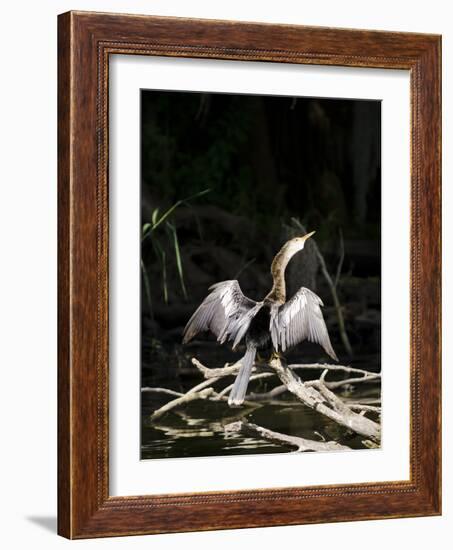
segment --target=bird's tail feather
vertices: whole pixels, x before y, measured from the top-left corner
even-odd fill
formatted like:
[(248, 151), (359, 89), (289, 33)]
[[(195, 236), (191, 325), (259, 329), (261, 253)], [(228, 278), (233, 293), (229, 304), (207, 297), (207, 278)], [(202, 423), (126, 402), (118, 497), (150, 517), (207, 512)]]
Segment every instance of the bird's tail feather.
[(229, 395), (228, 402), (229, 406), (238, 406), (243, 403), (248, 385), (256, 354), (256, 349), (253, 347), (248, 347), (244, 357), (238, 362), (241, 363), (241, 367), (235, 381), (232, 389)]

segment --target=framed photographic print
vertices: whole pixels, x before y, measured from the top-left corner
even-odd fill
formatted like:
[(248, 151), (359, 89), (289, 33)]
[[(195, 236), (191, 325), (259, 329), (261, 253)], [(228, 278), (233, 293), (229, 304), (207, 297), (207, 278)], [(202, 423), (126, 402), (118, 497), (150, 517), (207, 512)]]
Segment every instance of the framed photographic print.
[(59, 16), (59, 534), (78, 538), (415, 516), (440, 514), (440, 345), (440, 37), (432, 35), (76, 12)]

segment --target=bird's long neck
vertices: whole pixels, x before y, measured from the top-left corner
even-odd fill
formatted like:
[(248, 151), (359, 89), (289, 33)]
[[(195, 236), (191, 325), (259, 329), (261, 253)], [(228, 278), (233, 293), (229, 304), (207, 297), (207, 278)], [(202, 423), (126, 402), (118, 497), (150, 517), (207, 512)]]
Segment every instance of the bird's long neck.
[(293, 254), (286, 244), (275, 256), (271, 265), (271, 272), (273, 280), (273, 285), (271, 290), (266, 297), (267, 300), (283, 303), (286, 301), (286, 294), (285, 271), (288, 264)]

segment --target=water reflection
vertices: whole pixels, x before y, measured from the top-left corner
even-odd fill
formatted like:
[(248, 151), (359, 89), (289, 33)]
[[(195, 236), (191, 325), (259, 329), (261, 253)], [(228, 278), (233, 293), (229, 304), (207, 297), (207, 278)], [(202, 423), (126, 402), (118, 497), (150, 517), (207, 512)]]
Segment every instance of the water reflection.
[[(142, 411), (142, 436), (141, 459), (184, 457), (215, 456), (294, 452), (294, 447), (248, 435), (225, 430), (225, 426), (238, 420), (245, 420), (284, 434), (314, 439), (336, 441), (353, 449), (363, 449), (368, 447), (363, 443), (363, 438), (338, 425), (322, 415), (300, 403), (290, 400), (279, 403), (259, 405), (253, 408), (230, 409), (224, 402), (196, 401), (189, 404), (180, 410), (174, 410), (151, 424), (148, 417), (160, 404), (156, 404), (156, 396), (152, 394), (143, 394)], [(380, 386), (369, 384), (365, 387), (349, 390), (348, 395), (342, 395), (343, 399), (363, 402), (372, 402), (380, 397)]]

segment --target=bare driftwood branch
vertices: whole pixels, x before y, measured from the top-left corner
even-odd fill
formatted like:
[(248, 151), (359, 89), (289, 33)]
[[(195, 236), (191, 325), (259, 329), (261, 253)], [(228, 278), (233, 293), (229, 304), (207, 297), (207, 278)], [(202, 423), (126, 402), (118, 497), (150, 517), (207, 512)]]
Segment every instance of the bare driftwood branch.
[(241, 432), (252, 436), (259, 437), (273, 441), (297, 447), (295, 452), (318, 451), (350, 450), (350, 448), (333, 441), (316, 441), (296, 436), (292, 436), (273, 431), (255, 424), (243, 420), (231, 423), (225, 426), (225, 432)]
[[(330, 289), (338, 321), (339, 329), (341, 338), (346, 351), (350, 356), (354, 355), (352, 349), (347, 332), (345, 327), (342, 307), (337, 294), (336, 285), (329, 272), (324, 258), (315, 240), (312, 238), (311, 242), (314, 247), (321, 269), (321, 271)], [(306, 234), (306, 230), (302, 223), (296, 218), (292, 218), (293, 222)]]
[(186, 404), (194, 400), (201, 399), (205, 399), (211, 396), (215, 393), (214, 388), (209, 387), (200, 391), (194, 392), (189, 392), (169, 402), (154, 412), (151, 416), (152, 421), (156, 420), (171, 410), (183, 404)]
[[(342, 365), (332, 365), (320, 363), (314, 363), (312, 364), (292, 364), (287, 367), (293, 370), (304, 370), (317, 369), (333, 371), (340, 371), (348, 373), (357, 373), (363, 375), (360, 377), (353, 377), (337, 381), (324, 382), (331, 390), (342, 386), (379, 380), (381, 374)], [(238, 363), (231, 365), (226, 365), (222, 368), (208, 368), (195, 358), (192, 358), (192, 362), (202, 373), (206, 379), (214, 378), (219, 379), (226, 376), (238, 374), (240, 366)], [(254, 366), (252, 372), (259, 373), (251, 376), (250, 380), (268, 378), (276, 374), (268, 365), (261, 363)], [(219, 395), (224, 395), (228, 394), (232, 385), (222, 390)], [(317, 380), (305, 382), (306, 385), (313, 385), (317, 383)]]
[[(211, 386), (221, 378), (218, 377), (213, 377), (198, 384), (184, 394), (180, 394), (178, 393), (168, 389), (165, 393), (179, 394), (180, 395), (152, 413), (150, 420), (154, 421), (166, 413), (177, 407), (195, 400), (211, 398), (217, 394)], [(164, 390), (163, 388), (157, 388), (158, 392)]]
[(342, 371), (348, 373), (354, 373), (366, 375), (376, 374), (365, 370), (343, 365), (335, 364), (313, 363), (311, 364), (292, 364), (287, 366), (293, 370), (304, 369), (314, 369), (334, 371)]
[(330, 390), (329, 390), (324, 382), (324, 378), (328, 371), (327, 368), (324, 372), (316, 386), (308, 386), (304, 384), (297, 374), (292, 370), (283, 364), (280, 359), (274, 358), (269, 364), (275, 371), (280, 380), (287, 388), (292, 393), (307, 406), (315, 410), (337, 423), (361, 435), (374, 441), (379, 441), (380, 437), (380, 426), (375, 422), (361, 415), (356, 413)]
[(207, 379), (215, 377), (222, 377), (230, 375), (234, 375), (239, 372), (240, 364), (236, 363), (232, 365), (226, 365), (222, 368), (210, 368), (205, 366), (199, 361), (195, 358), (192, 358), (192, 364), (198, 368), (204, 376)]
[[(256, 407), (258, 402), (273, 402), (274, 398), (289, 390), (301, 403), (313, 409), (337, 423), (378, 444), (380, 437), (380, 425), (364, 415), (368, 412), (380, 412), (380, 408), (372, 404), (354, 403), (348, 404), (333, 393), (332, 389), (346, 385), (376, 380), (380, 378), (380, 374), (341, 365), (306, 364), (284, 365), (277, 356), (267, 364), (255, 364), (250, 381), (277, 376), (282, 383), (268, 392), (260, 393), (252, 393), (247, 395), (245, 404), (252, 407)], [(205, 366), (194, 357), (192, 361), (206, 379), (195, 386), (184, 394), (163, 388), (144, 388), (143, 391), (156, 391), (176, 397), (151, 415), (152, 422), (166, 413), (176, 408), (198, 399), (207, 399), (215, 401), (226, 401), (233, 384), (231, 384), (216, 392), (212, 386), (217, 382), (228, 376), (235, 375), (240, 368), (240, 364), (226, 365), (222, 368), (211, 369)], [(297, 370), (323, 368), (323, 373), (319, 379), (303, 382), (295, 372)], [(361, 374), (339, 381), (327, 382), (325, 378), (329, 371), (341, 371), (353, 374)], [(274, 402), (280, 404), (284, 402)]]
[[(205, 366), (195, 358), (192, 358), (192, 362), (203, 374), (208, 380), (211, 378), (211, 371), (215, 372), (216, 380), (226, 376), (235, 375), (239, 372), (240, 366), (238, 362), (232, 365), (226, 365), (222, 368), (217, 368), (211, 369)], [(250, 380), (251, 381), (258, 379), (274, 377), (274, 374), (268, 367), (267, 372), (262, 372), (251, 375)], [(219, 399), (229, 394), (234, 384), (230, 384), (217, 394)], [(257, 371), (258, 367), (255, 365), (252, 370), (252, 373)], [(261, 370), (265, 369), (264, 365), (258, 365)]]
[[(339, 371), (354, 374), (361, 374), (368, 377), (373, 377), (380, 378), (380, 374), (344, 365), (320, 363), (309, 363), (305, 364), (291, 364), (287, 367), (293, 370), (320, 370)], [(192, 364), (203, 374), (206, 379), (216, 377), (222, 377), (230, 375), (236, 375), (239, 371), (240, 365), (238, 362), (231, 365), (227, 363), (224, 367), (216, 368), (210, 368), (205, 366), (197, 358), (192, 358)], [(255, 363), (254, 367), (252, 372), (273, 372), (267, 363)]]
[(350, 406), (363, 404), (364, 405), (375, 405), (380, 406), (381, 404), (381, 399), (379, 398), (361, 398), (360, 401), (348, 399), (348, 403)]
[[(168, 412), (172, 411), (172, 410), (195, 400), (206, 399), (213, 401), (228, 401), (227, 397), (216, 392), (211, 386), (200, 391), (194, 392), (191, 390), (185, 394), (181, 394), (181, 396), (170, 401), (160, 408), (153, 412), (150, 417), (150, 421), (154, 422)], [(244, 400), (244, 406), (253, 409), (261, 406), (248, 400)], [(159, 388), (160, 390), (164, 388)]]
[(368, 412), (372, 412), (381, 413), (381, 407), (377, 406), (370, 405), (357, 403), (358, 404), (349, 404), (349, 407), (354, 410), (356, 410)]
[[(341, 387), (360, 383), (364, 383), (379, 380), (381, 375), (373, 374), (368, 375), (360, 377), (346, 379), (338, 381), (324, 382), (325, 385), (330, 389), (336, 389)], [(252, 392), (247, 396), (249, 400), (258, 401), (273, 399), (286, 392), (287, 390), (286, 385), (280, 385), (267, 392), (259, 393)], [(374, 407), (363, 404), (349, 405), (353, 409), (372, 411), (373, 410), (380, 411), (380, 407)], [(316, 387), (319, 383), (319, 380), (312, 380), (304, 382), (307, 387), (314, 386)], [(225, 391), (230, 388), (230, 386), (222, 391), (222, 395), (229, 392)], [(260, 375), (256, 375), (258, 378)]]
[[(227, 401), (224, 390), (220, 393), (216, 392), (211, 386), (225, 376), (231, 373), (229, 372), (226, 374), (221, 376), (211, 377), (193, 387), (184, 394), (163, 388), (143, 388), (142, 391), (155, 391), (158, 393), (166, 393), (177, 396), (176, 398), (170, 401), (152, 413), (150, 420), (155, 421), (168, 412), (182, 405), (184, 405), (192, 401), (202, 399), (207, 399), (216, 401), (223, 400)], [(254, 408), (258, 405), (249, 401), (244, 401), (244, 405), (250, 407)], [(205, 372), (211, 370), (197, 362), (203, 368)], [(271, 376), (271, 373), (263, 373), (260, 375), (255, 375), (255, 377), (265, 374)], [(212, 369), (219, 371), (223, 369)]]
[(175, 391), (170, 389), (158, 387), (142, 387), (141, 390), (142, 393), (162, 393), (174, 396), (180, 397), (184, 395), (183, 393)]
[[(351, 385), (359, 383), (364, 383), (379, 380), (381, 375), (377, 374), (371, 373), (361, 377), (349, 378), (342, 380), (337, 381), (325, 382), (325, 385), (330, 389), (335, 389), (344, 386)], [(306, 382), (306, 385), (314, 386), (318, 385), (318, 381), (316, 380)]]

